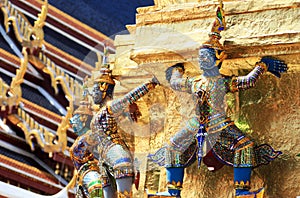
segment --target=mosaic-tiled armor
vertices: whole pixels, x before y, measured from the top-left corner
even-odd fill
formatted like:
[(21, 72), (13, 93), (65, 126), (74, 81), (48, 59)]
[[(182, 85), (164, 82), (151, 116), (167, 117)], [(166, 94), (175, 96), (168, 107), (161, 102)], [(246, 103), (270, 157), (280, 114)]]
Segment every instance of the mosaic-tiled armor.
[[(180, 63), (173, 66), (167, 69), (166, 74), (167, 80), (170, 82), (171, 88), (177, 91), (184, 91), (193, 95), (196, 103), (196, 116), (189, 119), (185, 127), (176, 133), (170, 140), (167, 146), (163, 147), (154, 154), (149, 156), (153, 160), (167, 168), (168, 189), (168, 193), (175, 196), (180, 196), (180, 191), (182, 187), (184, 169), (188, 163), (187, 159), (191, 159), (195, 140), (197, 140), (198, 149), (198, 162), (200, 163), (203, 156), (202, 149), (204, 138), (211, 149), (210, 156), (218, 159), (217, 165), (220, 162), (234, 167), (234, 182), (236, 190), (236, 197), (263, 197), (263, 188), (255, 192), (250, 192), (250, 177), (252, 169), (263, 164), (267, 164), (282, 153), (275, 150), (270, 146), (266, 144), (258, 145), (239, 129), (229, 117), (227, 117), (225, 107), (225, 97), (226, 93), (248, 89), (255, 86), (255, 84), (261, 75), (267, 71), (269, 71), (279, 77), (281, 72), (287, 71), (287, 66), (282, 61), (269, 57), (262, 58), (260, 62), (256, 63), (256, 67), (246, 76), (232, 77), (228, 77), (222, 76), (219, 71), (222, 61), (226, 56), (223, 50), (223, 46), (219, 42), (220, 37), (219, 33), (222, 27), (222, 13), (219, 13), (218, 28), (213, 27), (213, 31), (210, 35), (210, 39), (201, 46), (199, 52), (199, 64), (200, 68), (203, 72), (202, 76), (192, 77), (183, 77), (184, 71), (184, 66)], [(203, 158), (204, 163), (211, 163), (211, 160)], [(185, 156), (187, 151), (190, 152), (190, 158)], [(209, 164), (210, 167), (215, 164)]]
[[(132, 156), (126, 144), (119, 134), (116, 118), (118, 116), (131, 104), (146, 94), (159, 83), (155, 79), (138, 87), (124, 96), (118, 99), (112, 100), (112, 96), (115, 83), (108, 69), (99, 78), (95, 80), (92, 97), (93, 96), (94, 103), (99, 104), (100, 107), (94, 116), (91, 122), (91, 129), (77, 139), (71, 149), (71, 156), (76, 168), (80, 174), (82, 168), (89, 170), (95, 168), (95, 164), (93, 152), (95, 148), (97, 149), (98, 167), (99, 168), (98, 173), (105, 176), (102, 179), (103, 190), (109, 183), (108, 176), (102, 172), (107, 172), (113, 176), (116, 182), (117, 188), (117, 197), (123, 198), (132, 197), (131, 187), (133, 182), (133, 178), (134, 174), (133, 169), (133, 161)], [(85, 178), (85, 172), (79, 176)], [(90, 187), (88, 183), (87, 188)]]
[[(102, 175), (100, 174), (100, 170), (98, 166), (98, 162), (95, 160), (93, 160), (94, 155), (91, 152), (89, 156), (92, 160), (87, 160), (87, 163), (83, 163), (83, 164), (78, 171), (79, 175), (77, 179), (76, 186), (76, 198), (87, 197), (102, 197), (103, 193), (102, 186)], [(86, 89), (83, 95), (83, 99), (80, 103), (79, 107), (73, 112), (73, 117), (69, 120), (75, 134), (80, 136), (86, 133), (90, 130), (90, 123), (92, 119), (93, 115), (93, 110), (92, 112), (91, 104), (88, 100), (88, 93)]]

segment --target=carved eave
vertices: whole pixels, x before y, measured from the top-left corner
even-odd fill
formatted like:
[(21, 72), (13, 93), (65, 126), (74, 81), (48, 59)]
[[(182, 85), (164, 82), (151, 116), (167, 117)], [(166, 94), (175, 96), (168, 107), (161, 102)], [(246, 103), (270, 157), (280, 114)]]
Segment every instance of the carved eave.
[[(45, 41), (43, 41), (44, 48), (43, 53), (58, 65), (63, 68), (75, 74), (82, 73), (83, 78), (84, 77), (91, 74), (91, 70), (93, 70), (93, 67), (59, 49), (55, 47), (49, 43)], [(60, 14), (64, 17), (59, 16), (65, 19), (64, 21), (70, 20), (74, 23), (69, 22), (68, 25), (72, 24), (72, 31), (76, 27), (82, 29), (88, 33), (84, 34), (77, 33), (75, 36), (82, 41), (86, 45), (93, 45), (89, 47), (94, 47), (98, 41), (95, 41), (92, 43), (88, 41), (85, 37), (90, 37), (95, 35), (98, 35), (97, 39), (102, 38), (104, 41), (107, 37), (96, 31), (90, 28), (85, 28), (84, 24), (63, 13), (61, 13), (53, 7), (51, 7), (51, 11), (53, 9), (58, 13), (53, 16), (51, 14), (51, 19), (57, 17), (58, 14)], [(31, 2), (32, 7), (29, 7), (30, 2), (22, 2), (16, 1), (14, 7), (20, 9), (28, 14), (37, 15), (40, 11), (40, 7), (36, 7), (43, 3), (34, 4), (35, 1)], [(17, 22), (13, 29), (14, 35), (22, 44), (22, 36), (19, 31), (16, 31), (21, 28), (16, 25), (27, 27), (25, 28), (30, 29), (34, 28), (29, 25), (26, 26), (25, 24), (31, 24), (24, 15), (24, 14), (19, 11), (14, 11), (18, 13), (18, 16), (16, 17), (11, 16), (11, 18), (20, 18), (27, 23), (24, 24)], [(57, 25), (58, 27), (61, 31), (67, 32), (70, 30), (70, 26), (60, 26), (60, 24), (51, 24), (52, 25)], [(112, 41), (108, 39), (108, 43), (112, 46)], [(6, 7), (12, 6), (9, 2)], [(29, 59), (32, 60), (32, 55), (30, 55)], [(90, 36), (89, 32), (94, 32)], [(93, 37), (91, 40), (95, 40)], [(37, 54), (34, 55), (38, 56)]]
[(76, 75), (77, 74), (82, 74), (81, 77), (89, 76), (91, 75), (91, 71), (95, 68), (94, 67), (75, 57), (70, 55), (62, 50), (61, 50), (47, 42), (44, 42), (44, 44), (46, 48), (44, 51), (45, 55), (51, 59), (54, 62), (63, 68), (66, 69)]
[[(0, 160), (1, 162), (0, 167), (0, 171), (2, 182), (0, 185), (3, 187), (3, 185), (6, 180), (13, 185), (19, 184), (22, 188), (36, 190), (42, 192), (46, 194), (53, 194), (59, 192), (63, 187), (60, 178), (46, 172), (47, 166), (41, 161), (35, 160), (35, 158), (30, 155), (26, 149), (23, 150), (22, 143), (24, 147), (24, 143), (20, 140), (9, 136), (5, 138), (7, 134), (0, 131), (0, 141), (4, 141), (1, 143), (4, 148), (15, 149), (19, 152), (14, 155), (19, 156), (15, 159), (0, 154)], [(39, 167), (37, 167), (27, 164), (22, 161), (17, 160), (23, 159), (31, 160), (43, 163), (38, 164), (46, 169), (44, 170)], [(72, 162), (68, 159), (64, 158), (63, 164), (67, 164), (72, 168)], [(7, 195), (6, 193), (11, 194), (2, 188), (1, 187), (0, 194), (3, 195)], [(69, 190), (69, 197), (74, 197), (74, 192)], [(56, 156), (54, 160), (58, 162), (62, 162)], [(38, 154), (38, 158), (43, 159), (45, 157)], [(15, 193), (18, 193), (17, 187)], [(5, 139), (9, 137), (8, 141)]]
[[(75, 19), (61, 11), (50, 5), (48, 7), (48, 13), (46, 21), (46, 27), (50, 24), (63, 31), (64, 31), (67, 36), (71, 35), (75, 38), (82, 41), (87, 44), (93, 47), (98, 45), (101, 49), (99, 50), (103, 51), (104, 44), (109, 45), (109, 51), (114, 52), (113, 42), (110, 38), (99, 32), (93, 29), (81, 22)], [(42, 1), (34, 0), (22, 1), (10, 0), (14, 5), (31, 14), (35, 15), (39, 12), (41, 7), (43, 3)], [(72, 26), (72, 28), (68, 27)]]

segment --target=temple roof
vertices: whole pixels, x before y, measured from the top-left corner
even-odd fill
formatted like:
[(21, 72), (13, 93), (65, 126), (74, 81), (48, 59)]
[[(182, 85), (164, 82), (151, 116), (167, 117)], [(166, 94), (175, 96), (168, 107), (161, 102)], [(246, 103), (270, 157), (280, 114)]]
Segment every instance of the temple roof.
[[(43, 27), (44, 37), (42, 50), (35, 53), (30, 54), (31, 58), (28, 62), (27, 70), (22, 78), (20, 103), (16, 106), (2, 105), (1, 115), (0, 140), (3, 144), (0, 148), (0, 173), (2, 182), (8, 181), (12, 184), (25, 189), (31, 188), (40, 193), (53, 194), (58, 192), (63, 185), (67, 185), (73, 175), (73, 164), (69, 157), (68, 149), (76, 137), (71, 127), (67, 126), (69, 122), (66, 116), (71, 102), (67, 98), (67, 94), (63, 84), (55, 77), (63, 77), (75, 100), (80, 93), (72, 87), (81, 87), (84, 76), (91, 76), (96, 63), (99, 59), (99, 54), (102, 55), (105, 47), (111, 54), (115, 53), (114, 40), (114, 34), (120, 34), (127, 33), (126, 25), (135, 23), (136, 7), (153, 5), (153, 1), (148, 0), (144, 1), (135, 0), (127, 2), (110, 1), (106, 0), (100, 1), (70, 1), (50, 0), (46, 20)], [(2, 35), (0, 42), (0, 52), (1, 56), (0, 75), (2, 79), (2, 101), (8, 96), (5, 87), (11, 85), (13, 80), (21, 69), (24, 56), (22, 49), (24, 42), (17, 39), (18, 35), (26, 39), (23, 29), (32, 28), (42, 12), (44, 1), (34, 0), (21, 1), (11, 0), (2, 5), (9, 9), (9, 14), (16, 14), (19, 27), (15, 29), (12, 23), (5, 31), (6, 18), (1, 16)], [(63, 133), (67, 134), (65, 147), (56, 148), (55, 142), (60, 141), (59, 135), (60, 127), (65, 120), (67, 130)], [(52, 74), (45, 72), (45, 68), (53, 70)], [(8, 131), (3, 127), (3, 123), (9, 127)], [(57, 149), (48, 151), (52, 145)], [(29, 22), (24, 26), (23, 21)], [(56, 91), (54, 84), (58, 85)]]
[(145, 6), (149, 6), (154, 5), (153, 0), (132, 0), (128, 1), (110, 0), (100, 0), (73, 1), (55, 0), (49, 0), (49, 3), (64, 12), (83, 22), (91, 27), (108, 36), (112, 36), (118, 33), (118, 34), (124, 31), (127, 32), (126, 25), (129, 24), (135, 24), (135, 20), (136, 8)]
[[(39, 91), (33, 87), (30, 86), (23, 83), (21, 87), (22, 87), (22, 96), (25, 100), (26, 99), (39, 106), (49, 110), (50, 111), (59, 115), (61, 115), (61, 112), (58, 111), (57, 108), (54, 107)], [(0, 77), (8, 84), (12, 83), (11, 82), (11, 77), (8, 76), (3, 73), (0, 72)]]

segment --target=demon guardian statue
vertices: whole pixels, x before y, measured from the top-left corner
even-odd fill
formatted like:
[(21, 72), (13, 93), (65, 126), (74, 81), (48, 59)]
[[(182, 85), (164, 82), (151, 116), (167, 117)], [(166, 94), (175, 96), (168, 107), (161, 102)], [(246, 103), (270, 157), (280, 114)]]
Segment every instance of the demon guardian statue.
[[(131, 91), (123, 97), (113, 100), (113, 94), (115, 82), (110, 69), (103, 67), (100, 72), (102, 74), (95, 80), (92, 93), (92, 96), (94, 103), (99, 105), (99, 108), (96, 112), (91, 122), (90, 129), (77, 138), (70, 150), (72, 159), (79, 176), (79, 183), (82, 189), (81, 192), (87, 197), (99, 197), (112, 198), (117, 196), (119, 198), (128, 198), (132, 197), (132, 191), (131, 191), (134, 175), (132, 156), (125, 142), (120, 136), (118, 132), (118, 126), (116, 118), (118, 116), (129, 106), (133, 104), (137, 100), (146, 94), (158, 84), (157, 78), (155, 78)], [(113, 191), (111, 179), (112, 177), (116, 185), (117, 193)]]
[(221, 163), (234, 167), (235, 198), (246, 198), (263, 197), (264, 189), (262, 188), (256, 191), (250, 191), (250, 177), (252, 169), (263, 164), (267, 164), (282, 153), (279, 151), (274, 151), (272, 147), (266, 144), (258, 145), (243, 133), (226, 114), (225, 106), (225, 95), (229, 92), (236, 92), (254, 87), (256, 82), (261, 75), (268, 71), (280, 78), (280, 72), (287, 72), (287, 65), (281, 61), (271, 57), (263, 57), (260, 62), (257, 62), (255, 67), (247, 76), (231, 77), (226, 77), (220, 74), (219, 70), (223, 61), (226, 57), (224, 48), (218, 40), (221, 38), (220, 33), (225, 27), (224, 15), (221, 2), (221, 4), (217, 11), (217, 17), (209, 36), (209, 40), (202, 44), (199, 50), (199, 66), (203, 73), (201, 76), (193, 77), (183, 77), (184, 71), (184, 65), (180, 63), (166, 69), (166, 77), (170, 84), (172, 89), (179, 91), (184, 91), (194, 95), (196, 103), (196, 116), (189, 119), (184, 127), (176, 133), (170, 140), (167, 145), (160, 149), (154, 154), (148, 157), (166, 168), (167, 176), (168, 192), (158, 193), (175, 196), (180, 196), (182, 185), (184, 172), (184, 168), (190, 164), (193, 157), (193, 153), (196, 143), (198, 147), (198, 160), (199, 166), (203, 155), (202, 147), (205, 140), (212, 150), (203, 159), (205, 164), (212, 162), (206, 158), (217, 158), (217, 164), (209, 164), (210, 167)]

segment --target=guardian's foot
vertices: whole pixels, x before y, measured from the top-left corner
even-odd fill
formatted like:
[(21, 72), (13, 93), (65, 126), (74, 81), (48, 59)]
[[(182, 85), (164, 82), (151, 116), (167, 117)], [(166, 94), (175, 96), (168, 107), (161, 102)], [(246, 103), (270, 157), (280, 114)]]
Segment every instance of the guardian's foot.
[(173, 192), (169, 193), (171, 192), (159, 192), (155, 194), (158, 196), (163, 197), (165, 197), (180, 198), (180, 192), (179, 195), (177, 194), (170, 194)]
[(132, 192), (127, 192), (126, 190), (123, 192), (117, 192), (118, 196), (118, 198), (132, 198)]
[(156, 195), (161, 196), (170, 196), (172, 195), (168, 192), (159, 192), (157, 193), (156, 194)]
[(246, 191), (242, 191), (236, 192), (235, 198), (263, 198), (264, 194), (264, 188), (262, 188), (258, 190), (253, 192), (248, 191), (244, 190)]

